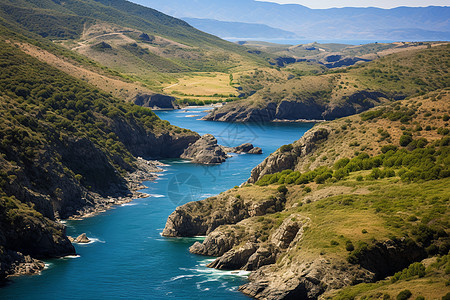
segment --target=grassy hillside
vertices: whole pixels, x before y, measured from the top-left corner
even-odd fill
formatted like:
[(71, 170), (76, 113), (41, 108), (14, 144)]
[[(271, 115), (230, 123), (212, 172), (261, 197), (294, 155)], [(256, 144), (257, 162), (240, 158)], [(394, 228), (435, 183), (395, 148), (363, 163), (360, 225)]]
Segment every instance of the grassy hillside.
[(356, 66), (326, 72), (320, 75), (310, 76), (303, 76), (299, 73), (297, 78), (291, 76), (268, 84), (266, 79), (262, 82), (257, 76), (256, 71), (253, 77), (253, 84), (260, 84), (260, 89), (251, 96), (244, 100), (229, 104), (213, 112), (208, 118), (223, 121), (268, 121), (276, 119), (323, 119), (328, 120), (360, 112), (385, 102), (423, 94), (431, 91), (448, 87), (450, 83), (448, 74), (449, 60), (449, 45), (441, 45), (426, 49), (405, 51), (385, 56), (374, 61)]
[(47, 39), (54, 41), (119, 73), (126, 79), (139, 82), (156, 91), (161, 91), (161, 87), (176, 82), (179, 73), (206, 71), (228, 72), (231, 68), (247, 64), (254, 65), (266, 64), (264, 60), (257, 55), (248, 53), (246, 49), (195, 29), (182, 20), (176, 19), (151, 9), (140, 6), (124, 0), (105, 1), (97, 0), (81, 1), (77, 0), (63, 1), (43, 1), (23, 0), (17, 1), (1, 0), (0, 5), (0, 16), (9, 27), (14, 26), (16, 30), (29, 31)]
[[(378, 107), (365, 113), (317, 125), (300, 140), (290, 145), (283, 146), (252, 171), (252, 183), (237, 187), (215, 197), (181, 207), (168, 220), (166, 229), (181, 230), (184, 224), (172, 227), (181, 215), (187, 215), (207, 226), (209, 234), (203, 244), (196, 244), (190, 249), (194, 253), (220, 256), (211, 266), (221, 269), (243, 269), (252, 270), (249, 283), (239, 289), (255, 298), (280, 297), (355, 299), (361, 297), (392, 298), (408, 288), (414, 297), (441, 298), (447, 294), (450, 243), (448, 223), (449, 219), (450, 169), (449, 135), (450, 91), (445, 89)], [(208, 210), (225, 219), (215, 220)], [(238, 212), (230, 218), (226, 217), (233, 208)]]

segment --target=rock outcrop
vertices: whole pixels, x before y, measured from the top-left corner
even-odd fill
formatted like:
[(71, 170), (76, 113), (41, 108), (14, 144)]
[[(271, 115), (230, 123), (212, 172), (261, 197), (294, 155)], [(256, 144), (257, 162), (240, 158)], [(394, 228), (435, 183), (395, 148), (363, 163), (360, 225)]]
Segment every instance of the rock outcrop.
[(193, 163), (206, 164), (219, 164), (225, 161), (227, 157), (226, 153), (222, 147), (218, 145), (216, 138), (210, 134), (206, 134), (194, 143), (187, 148), (180, 157), (187, 159), (191, 159)]
[(90, 240), (86, 235), (86, 233), (83, 233), (77, 237), (74, 241), (75, 243), (86, 244), (84, 243), (89, 243), (90, 241)]
[(221, 256), (227, 252), (235, 246), (236, 240), (234, 234), (227, 234), (223, 232), (219, 231), (214, 231), (208, 235), (202, 243), (198, 242), (194, 243), (189, 249), (190, 253), (197, 254), (207, 256)]
[[(177, 208), (168, 218), (164, 229), (162, 235), (168, 237), (181, 237), (200, 236), (208, 234), (221, 225), (228, 224), (235, 224), (244, 219), (249, 217), (265, 215), (268, 212), (274, 212), (281, 211), (284, 207), (285, 199), (282, 197), (271, 197), (263, 201), (254, 202), (249, 199), (248, 201), (228, 194), (224, 194), (216, 197), (212, 197), (198, 202), (191, 202)], [(203, 242), (206, 243), (208, 239)]]
[(248, 296), (259, 299), (316, 299), (326, 291), (337, 289), (353, 284), (365, 282), (372, 282), (374, 278), (374, 274), (368, 271), (341, 261), (337, 262), (331, 262), (325, 259), (318, 258), (311, 260), (305, 260), (292, 263), (278, 271), (270, 265), (266, 265), (251, 273), (249, 277), (249, 282), (240, 287), (239, 290)]
[(262, 149), (258, 147), (254, 147), (251, 143), (245, 143), (239, 146), (235, 147), (227, 147), (219, 145), (216, 138), (210, 134), (206, 134), (192, 144), (181, 154), (180, 158), (190, 159), (193, 163), (204, 164), (218, 164), (222, 163), (229, 157), (227, 153), (235, 153), (262, 154)]
[(329, 134), (329, 128), (325, 125), (321, 125), (314, 128), (309, 131), (299, 140), (292, 144), (292, 149), (288, 151), (284, 152), (280, 149), (273, 153), (251, 171), (251, 176), (248, 181), (250, 183), (255, 183), (265, 175), (283, 171), (287, 169), (295, 169), (297, 163), (302, 157), (315, 149), (316, 145), (326, 140)]
[(233, 270), (240, 269), (247, 264), (250, 257), (256, 252), (257, 248), (253, 243), (249, 242), (244, 245), (236, 249), (230, 250), (217, 259), (213, 262), (207, 265), (209, 267), (224, 270)]
[[(330, 120), (351, 115), (365, 111), (381, 103), (381, 99), (392, 98), (392, 97), (382, 92), (361, 90), (353, 93), (345, 98), (328, 103), (319, 98), (292, 99), (287, 98), (275, 103), (270, 101), (266, 102), (260, 102), (259, 105), (251, 105), (245, 100), (240, 102), (230, 103), (215, 109), (202, 119), (204, 120), (230, 122), (267, 122), (280, 120), (287, 121), (307, 121)], [(403, 96), (397, 96), (392, 99), (398, 100), (404, 98)]]

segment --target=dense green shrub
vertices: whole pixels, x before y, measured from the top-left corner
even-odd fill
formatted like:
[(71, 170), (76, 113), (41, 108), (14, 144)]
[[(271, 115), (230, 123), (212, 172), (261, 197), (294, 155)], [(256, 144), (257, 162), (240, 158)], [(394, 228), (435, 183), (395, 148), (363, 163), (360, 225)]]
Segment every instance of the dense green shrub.
[(293, 148), (292, 144), (286, 144), (288, 145), (284, 145), (280, 147), (280, 151), (283, 152), (291, 152), (289, 151), (293, 150)]
[(412, 295), (411, 291), (407, 290), (405, 290), (401, 291), (397, 296), (396, 299), (399, 300), (405, 300), (409, 299)]
[(407, 134), (403, 134), (400, 138), (399, 143), (402, 147), (405, 147), (409, 145), (413, 140), (411, 135)]
[(400, 280), (410, 279), (411, 278), (417, 276), (420, 278), (425, 276), (425, 266), (421, 263), (417, 262), (412, 264), (407, 268), (403, 270), (394, 274), (391, 278), (391, 282), (394, 283)]

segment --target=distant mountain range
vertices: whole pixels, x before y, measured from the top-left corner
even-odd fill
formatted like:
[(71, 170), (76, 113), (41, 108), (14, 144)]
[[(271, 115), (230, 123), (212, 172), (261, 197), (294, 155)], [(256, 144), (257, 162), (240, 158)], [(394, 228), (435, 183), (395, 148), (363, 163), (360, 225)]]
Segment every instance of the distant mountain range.
[(210, 19), (188, 18), (183, 18), (187, 23), (196, 28), (203, 31), (223, 38), (229, 38), (268, 39), (275, 39), (279, 38), (284, 39), (293, 39), (298, 38), (298, 35), (292, 32), (287, 31), (261, 24), (255, 24), (240, 22), (229, 22)]
[[(310, 9), (304, 6), (293, 4), (283, 5), (252, 0), (231, 0), (227, 1), (215, 0), (168, 0), (164, 1), (154, 0), (133, 0), (133, 2), (154, 8), (173, 16), (183, 18), (210, 19), (201, 21), (197, 20), (191, 24), (209, 32), (225, 38), (229, 31), (220, 32), (221, 28), (228, 28), (231, 24), (213, 23), (209, 20), (232, 22), (240, 22), (265, 25), (272, 27), (266, 34), (268, 39), (272, 34), (274, 28), (292, 32), (298, 36), (307, 39), (331, 39), (360, 40), (365, 39), (396, 40), (450, 40), (450, 7), (440, 7), (436, 6), (424, 7), (402, 7), (391, 9), (369, 8), (350, 8)], [(247, 34), (244, 30), (235, 38), (245, 38)], [(259, 35), (264, 33), (260, 27)]]

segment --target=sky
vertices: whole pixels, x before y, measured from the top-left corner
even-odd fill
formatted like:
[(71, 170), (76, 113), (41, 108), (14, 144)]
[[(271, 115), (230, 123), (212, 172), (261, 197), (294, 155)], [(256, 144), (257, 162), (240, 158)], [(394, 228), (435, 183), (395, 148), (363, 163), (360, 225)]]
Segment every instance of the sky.
[(274, 2), (284, 4), (299, 4), (315, 9), (319, 9), (335, 7), (369, 7), (392, 8), (402, 6), (424, 7), (433, 5), (434, 6), (450, 6), (450, 0), (261, 0), (259, 1)]

